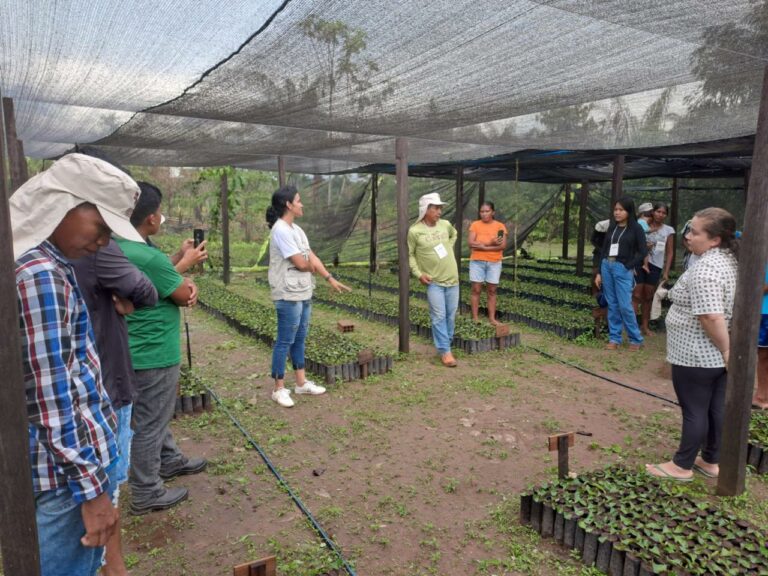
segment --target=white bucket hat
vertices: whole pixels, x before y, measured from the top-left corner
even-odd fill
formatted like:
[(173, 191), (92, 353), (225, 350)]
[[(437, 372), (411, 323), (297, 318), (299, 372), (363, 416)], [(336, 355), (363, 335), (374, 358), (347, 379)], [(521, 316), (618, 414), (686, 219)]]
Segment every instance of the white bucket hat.
[(24, 184), (10, 197), (9, 204), (13, 237), (14, 259), (18, 259), (23, 253), (41, 243), (50, 236), (70, 210), (85, 202), (95, 205), (109, 228), (117, 235), (129, 240), (145, 242), (129, 220), (140, 193), (137, 183), (128, 175), (109, 163), (94, 157), (73, 153), (62, 157), (47, 170), (33, 177)]
[(445, 203), (441, 201), (440, 197), (438, 193), (431, 193), (423, 195), (419, 198), (419, 212), (418, 221), (422, 221), (429, 206), (430, 205), (445, 205)]

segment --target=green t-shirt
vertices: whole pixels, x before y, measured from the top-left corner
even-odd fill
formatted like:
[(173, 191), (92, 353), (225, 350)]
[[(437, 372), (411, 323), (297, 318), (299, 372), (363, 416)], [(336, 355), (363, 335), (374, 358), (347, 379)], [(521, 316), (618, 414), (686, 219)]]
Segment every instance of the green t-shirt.
[(454, 245), (458, 236), (456, 230), (451, 223), (446, 220), (438, 220), (434, 227), (427, 226), (423, 221), (418, 222), (410, 227), (407, 237), (410, 269), (413, 275), (418, 278), (423, 274), (429, 275), (434, 283), (443, 286), (453, 286), (459, 283), (458, 267), (454, 253)]
[(129, 339), (129, 346), (134, 370), (163, 368), (179, 364), (181, 360), (180, 339), (180, 314), (178, 306), (169, 297), (181, 284), (184, 279), (175, 269), (168, 256), (155, 247), (147, 244), (116, 238), (117, 242), (127, 258), (142, 272), (148, 277), (158, 291), (159, 299), (155, 306), (139, 309), (127, 316)]

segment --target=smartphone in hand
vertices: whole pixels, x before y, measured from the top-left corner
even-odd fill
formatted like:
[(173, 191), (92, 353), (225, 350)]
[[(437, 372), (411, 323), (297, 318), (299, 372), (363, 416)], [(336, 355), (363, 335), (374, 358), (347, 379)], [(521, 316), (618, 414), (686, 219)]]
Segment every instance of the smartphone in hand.
[(204, 241), (204, 231), (203, 229), (195, 228), (193, 231), (193, 240), (194, 244), (193, 244), (195, 248), (201, 243)]

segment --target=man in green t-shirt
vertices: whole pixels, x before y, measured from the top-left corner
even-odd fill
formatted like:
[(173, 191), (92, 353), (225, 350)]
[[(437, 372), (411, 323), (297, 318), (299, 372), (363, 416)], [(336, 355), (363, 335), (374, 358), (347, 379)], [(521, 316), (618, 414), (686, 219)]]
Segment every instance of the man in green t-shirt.
[(455, 367), (457, 363), (451, 351), (451, 345), (454, 335), (455, 319), (459, 297), (459, 272), (453, 249), (457, 238), (457, 231), (448, 221), (440, 219), (443, 204), (438, 193), (430, 193), (419, 198), (419, 220), (409, 228), (407, 238), (410, 268), (413, 275), (426, 287), (430, 313), (433, 340), (444, 366)]
[(148, 237), (158, 232), (163, 219), (160, 210), (162, 195), (159, 189), (149, 183), (139, 182), (141, 193), (130, 221), (145, 241), (139, 242), (116, 239), (127, 258), (150, 279), (157, 290), (159, 299), (155, 306), (137, 310), (127, 317), (131, 357), (138, 396), (134, 404), (132, 425), (134, 432), (131, 448), (131, 512), (136, 515), (169, 508), (186, 499), (189, 491), (182, 487), (167, 488), (163, 481), (180, 475), (200, 473), (208, 465), (204, 458), (186, 458), (175, 444), (169, 425), (173, 415), (181, 361), (180, 340), (180, 306), (193, 306), (197, 299), (197, 289), (193, 282), (181, 274), (197, 263), (206, 259), (205, 244), (193, 248), (188, 240), (180, 252), (170, 258), (152, 244)]

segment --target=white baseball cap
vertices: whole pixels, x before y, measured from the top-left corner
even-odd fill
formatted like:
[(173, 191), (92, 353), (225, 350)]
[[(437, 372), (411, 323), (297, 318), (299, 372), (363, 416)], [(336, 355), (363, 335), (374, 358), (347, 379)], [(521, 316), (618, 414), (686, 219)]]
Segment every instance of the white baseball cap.
[(18, 259), (26, 251), (40, 244), (52, 234), (70, 210), (86, 202), (95, 205), (108, 227), (117, 235), (129, 240), (145, 242), (129, 220), (141, 192), (137, 183), (127, 174), (104, 160), (78, 153), (72, 153), (64, 156), (53, 164), (49, 169), (31, 178), (12, 195), (9, 202), (14, 248), (14, 259)]
[(418, 221), (421, 221), (424, 217), (429, 205), (444, 205), (445, 203), (441, 201), (440, 197), (438, 193), (431, 193), (423, 195), (419, 198), (419, 212)]
[(638, 209), (638, 213), (640, 214), (644, 214), (653, 210), (653, 204), (650, 202), (646, 202), (639, 205)]

